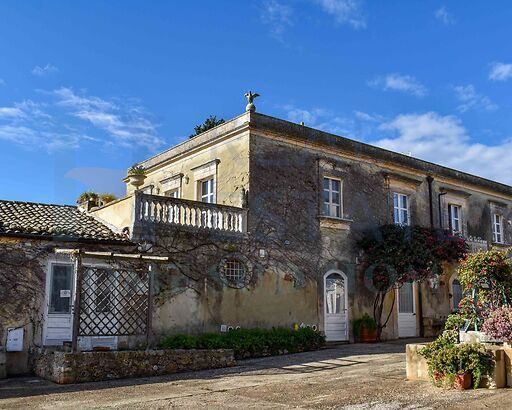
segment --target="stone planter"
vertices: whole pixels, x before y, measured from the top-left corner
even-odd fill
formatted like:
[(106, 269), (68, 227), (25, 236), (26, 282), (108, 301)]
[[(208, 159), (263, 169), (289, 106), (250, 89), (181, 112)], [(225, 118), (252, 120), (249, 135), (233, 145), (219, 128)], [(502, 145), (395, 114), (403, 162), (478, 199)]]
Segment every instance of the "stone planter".
[(144, 184), (144, 181), (146, 177), (145, 175), (137, 174), (130, 174), (132, 175), (128, 175), (129, 184), (133, 186), (137, 189)]

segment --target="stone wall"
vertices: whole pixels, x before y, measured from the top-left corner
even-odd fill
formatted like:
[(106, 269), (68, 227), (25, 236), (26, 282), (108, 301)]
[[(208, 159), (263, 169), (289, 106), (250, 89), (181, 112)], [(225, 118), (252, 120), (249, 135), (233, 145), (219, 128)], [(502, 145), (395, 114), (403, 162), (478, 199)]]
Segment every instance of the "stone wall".
[(155, 376), (173, 373), (234, 366), (235, 362), (233, 350), (159, 350), (92, 352), (76, 353), (54, 352), (46, 350), (36, 354), (34, 361), (34, 373), (38, 376), (60, 384), (67, 384), (135, 377), (142, 377)]

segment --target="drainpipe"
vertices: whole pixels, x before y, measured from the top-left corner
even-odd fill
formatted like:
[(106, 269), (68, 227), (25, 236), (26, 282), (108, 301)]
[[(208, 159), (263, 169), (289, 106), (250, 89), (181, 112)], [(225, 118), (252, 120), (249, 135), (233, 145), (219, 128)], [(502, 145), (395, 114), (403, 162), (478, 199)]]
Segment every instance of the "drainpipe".
[(443, 225), (442, 210), (441, 197), (447, 194), (445, 193), (447, 192), (440, 192), (438, 195), (438, 201), (439, 219), (439, 225), (440, 229), (443, 229)]
[(426, 179), (428, 184), (429, 204), (430, 228), (434, 228), (434, 223), (433, 204), (433, 200), (432, 183), (434, 179), (433, 177), (429, 175)]

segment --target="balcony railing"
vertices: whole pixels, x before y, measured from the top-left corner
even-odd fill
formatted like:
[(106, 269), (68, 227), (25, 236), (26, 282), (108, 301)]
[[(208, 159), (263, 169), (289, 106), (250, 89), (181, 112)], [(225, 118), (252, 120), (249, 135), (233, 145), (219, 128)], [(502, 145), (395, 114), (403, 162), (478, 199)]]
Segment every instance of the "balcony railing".
[(223, 205), (213, 204), (187, 200), (169, 197), (137, 193), (135, 207), (135, 223), (150, 223), (188, 227), (207, 230), (215, 230), (224, 232), (241, 233), (246, 233), (247, 213), (245, 209)]
[(487, 251), (488, 249), (488, 245), (487, 241), (483, 239), (478, 237), (468, 236), (469, 237), (465, 237), (466, 242), (469, 248), (469, 253), (475, 253), (479, 251)]

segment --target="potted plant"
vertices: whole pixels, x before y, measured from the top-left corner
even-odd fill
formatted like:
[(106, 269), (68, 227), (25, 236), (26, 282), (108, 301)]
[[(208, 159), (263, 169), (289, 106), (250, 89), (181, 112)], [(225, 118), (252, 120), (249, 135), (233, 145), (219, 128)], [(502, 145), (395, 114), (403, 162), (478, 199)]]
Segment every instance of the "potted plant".
[(512, 341), (512, 308), (503, 306), (499, 308), (493, 309), (490, 311), (483, 324), (482, 331), (496, 341), (508, 342)]
[(494, 364), (492, 356), (487, 352), (478, 344), (454, 344), (452, 339), (442, 335), (419, 351), (420, 355), (426, 358), (430, 376), (434, 385), (438, 387), (451, 387), (462, 390), (467, 389), (473, 385), (473, 389), (479, 387), (482, 377), (488, 375), (492, 371)]
[(146, 175), (146, 171), (144, 167), (136, 164), (134, 165), (128, 169), (128, 177), (129, 183), (137, 189), (142, 185), (143, 185)]
[(377, 323), (374, 318), (370, 317), (366, 312), (361, 318), (357, 319), (353, 322), (354, 333), (359, 340), (363, 342), (368, 343), (376, 342), (377, 338)]

